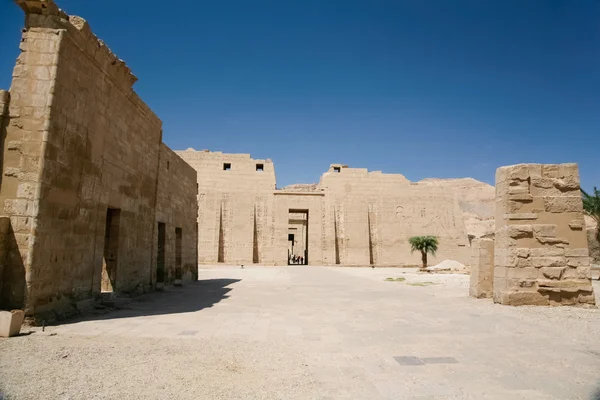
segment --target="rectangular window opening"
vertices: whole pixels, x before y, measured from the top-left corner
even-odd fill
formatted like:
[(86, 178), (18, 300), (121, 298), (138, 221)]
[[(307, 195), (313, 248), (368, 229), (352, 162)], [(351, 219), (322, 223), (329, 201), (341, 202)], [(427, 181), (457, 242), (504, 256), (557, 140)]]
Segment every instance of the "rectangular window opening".
[(231, 163), (224, 163), (223, 166), (223, 170), (227, 171), (231, 170)]
[(334, 168), (334, 172), (339, 173), (341, 172), (341, 167), (334, 167), (333, 170)]
[(261, 172), (265, 171), (264, 170), (264, 165), (262, 164), (256, 164), (256, 171)]

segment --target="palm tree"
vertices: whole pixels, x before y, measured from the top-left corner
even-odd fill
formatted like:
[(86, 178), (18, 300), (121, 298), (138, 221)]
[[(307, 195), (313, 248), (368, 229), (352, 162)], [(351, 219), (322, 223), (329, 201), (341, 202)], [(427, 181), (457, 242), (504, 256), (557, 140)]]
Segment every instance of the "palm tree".
[(422, 269), (425, 269), (427, 266), (427, 253), (431, 254), (435, 256), (436, 250), (437, 252), (439, 242), (437, 237), (433, 236), (417, 236), (409, 238), (409, 242), (411, 246), (411, 253), (415, 251), (420, 251), (422, 256)]
[(592, 195), (589, 194), (582, 189), (581, 190), (582, 193), (583, 207), (586, 213), (595, 220), (597, 224), (596, 231), (596, 239), (600, 242), (600, 191), (594, 186), (594, 194)]

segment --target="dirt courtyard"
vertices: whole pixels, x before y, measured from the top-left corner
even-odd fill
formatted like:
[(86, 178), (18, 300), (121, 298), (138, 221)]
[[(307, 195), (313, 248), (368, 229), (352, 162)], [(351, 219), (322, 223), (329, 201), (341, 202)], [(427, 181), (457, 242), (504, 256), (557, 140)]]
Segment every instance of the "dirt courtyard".
[[(563, 307), (506, 307), (468, 297), (468, 275), (421, 275), (410, 269), (309, 267), (201, 267), (198, 282), (186, 286), (136, 298), (123, 309), (51, 327), (23, 329), (34, 333), (0, 341), (0, 391), (6, 399), (389, 399), (589, 399), (600, 386), (600, 310)], [(385, 278), (405, 278), (389, 282)]]

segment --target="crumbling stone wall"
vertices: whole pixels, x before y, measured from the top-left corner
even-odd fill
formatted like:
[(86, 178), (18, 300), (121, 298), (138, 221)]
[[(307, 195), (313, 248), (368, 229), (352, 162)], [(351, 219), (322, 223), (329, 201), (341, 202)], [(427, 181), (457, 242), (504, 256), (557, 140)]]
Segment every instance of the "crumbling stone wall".
[[(81, 18), (65, 14), (50, 0), (16, 0), (26, 13), (26, 26), (21, 44), (21, 52), (14, 70), (3, 152), (3, 178), (0, 189), (3, 215), (9, 217), (19, 257), (10, 257), (27, 278), (26, 297), (21, 301), (29, 315), (57, 309), (100, 292), (104, 257), (108, 209), (118, 210), (118, 244), (110, 247), (115, 260), (112, 289), (119, 292), (148, 290), (154, 286), (154, 270), (157, 196), (159, 192), (159, 158), (161, 150), (162, 123), (132, 89), (135, 79), (127, 66), (93, 35), (87, 23)], [(180, 186), (171, 186), (171, 200), (175, 204), (196, 196), (195, 183), (189, 184), (191, 171), (176, 165), (177, 174), (186, 177)], [(183, 227), (183, 218), (190, 219), (185, 228), (195, 242), (195, 207), (172, 218)], [(186, 255), (187, 268), (190, 268), (188, 251)], [(170, 207), (162, 205), (165, 213)]]
[(521, 164), (498, 168), (496, 175), (497, 204), (496, 208), (495, 263), (493, 296), (495, 302), (510, 305), (524, 305), (595, 304), (590, 277), (589, 255), (582, 210), (578, 168), (576, 164)]
[[(160, 146), (160, 159), (158, 179), (158, 189), (156, 211), (156, 221), (165, 223), (166, 239), (165, 282), (169, 283), (176, 279), (182, 279), (188, 281), (197, 279), (197, 263), (198, 258), (197, 249), (197, 216), (198, 211), (196, 171), (173, 151), (164, 144)], [(181, 249), (181, 260), (177, 260), (176, 237), (177, 228), (181, 229), (182, 240)], [(156, 268), (152, 268), (154, 272), (153, 281), (156, 281)], [(155, 229), (154, 243), (157, 243), (158, 237)], [(156, 256), (153, 261), (156, 265)]]

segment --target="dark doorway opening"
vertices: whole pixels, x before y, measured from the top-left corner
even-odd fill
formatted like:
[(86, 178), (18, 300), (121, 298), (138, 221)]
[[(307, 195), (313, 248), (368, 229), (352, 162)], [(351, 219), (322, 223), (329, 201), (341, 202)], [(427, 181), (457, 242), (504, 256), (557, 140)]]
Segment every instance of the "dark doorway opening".
[(158, 222), (158, 237), (157, 256), (156, 279), (157, 283), (164, 283), (165, 279), (165, 254), (166, 248), (166, 227), (165, 223)]
[(120, 209), (109, 208), (108, 207), (106, 217), (104, 251), (101, 279), (101, 292), (112, 292), (116, 291), (116, 284), (118, 261), (120, 213)]
[(289, 209), (288, 226), (288, 265), (308, 265), (308, 210)]
[(176, 228), (175, 231), (176, 236), (175, 249), (175, 262), (176, 266), (175, 273), (175, 279), (182, 279), (182, 228)]

